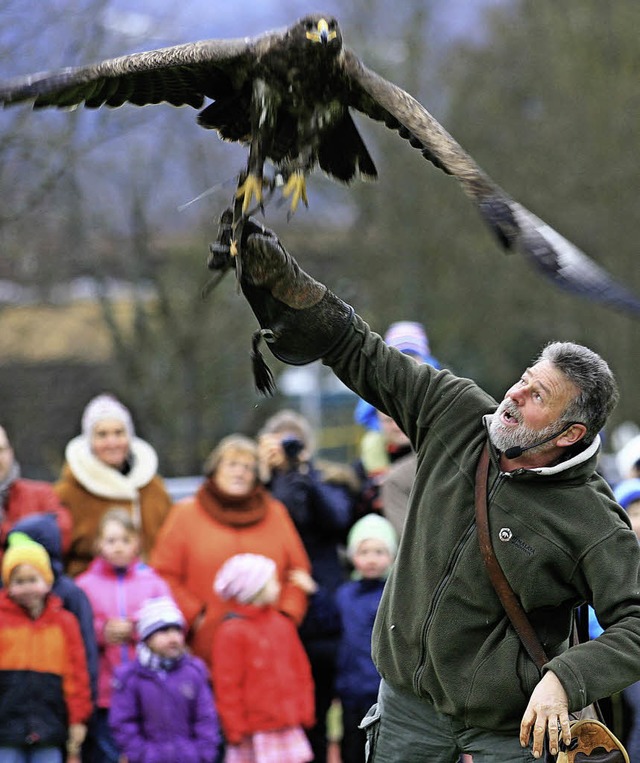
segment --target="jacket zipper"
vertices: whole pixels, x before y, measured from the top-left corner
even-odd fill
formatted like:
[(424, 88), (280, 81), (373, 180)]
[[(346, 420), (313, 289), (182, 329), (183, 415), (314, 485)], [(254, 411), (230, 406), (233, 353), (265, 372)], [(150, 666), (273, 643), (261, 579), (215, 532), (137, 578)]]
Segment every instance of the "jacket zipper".
[[(459, 558), (470, 537), (474, 534), (476, 523), (474, 518), (457, 543), (449, 559), (446, 569), (437, 586), (433, 595), (430, 608), (422, 627), (421, 636), (421, 653), (419, 663), (414, 674), (414, 690), (418, 696), (425, 696), (420, 687), (420, 683), (426, 667), (426, 653), (427, 635), (437, 607)], [(488, 491), (487, 502), (489, 511), (491, 500), (495, 495), (503, 481), (512, 474), (499, 471)]]
[[(116, 571), (117, 581), (116, 587), (117, 593), (117, 604), (120, 617), (126, 620), (127, 616), (127, 604), (126, 587), (125, 579), (126, 573), (119, 570)], [(121, 644), (119, 650), (122, 664), (129, 662), (129, 643), (127, 642)]]

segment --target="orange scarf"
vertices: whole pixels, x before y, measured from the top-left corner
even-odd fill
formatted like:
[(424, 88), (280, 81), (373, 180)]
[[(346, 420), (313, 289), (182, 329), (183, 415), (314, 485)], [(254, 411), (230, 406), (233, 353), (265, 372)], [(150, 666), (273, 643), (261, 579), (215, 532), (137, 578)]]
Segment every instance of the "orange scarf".
[(199, 487), (196, 498), (199, 503), (211, 517), (220, 523), (234, 527), (241, 527), (253, 525), (259, 522), (265, 517), (267, 509), (267, 493), (264, 487), (258, 483), (248, 494), (240, 496), (233, 496), (221, 491), (213, 481), (209, 479)]

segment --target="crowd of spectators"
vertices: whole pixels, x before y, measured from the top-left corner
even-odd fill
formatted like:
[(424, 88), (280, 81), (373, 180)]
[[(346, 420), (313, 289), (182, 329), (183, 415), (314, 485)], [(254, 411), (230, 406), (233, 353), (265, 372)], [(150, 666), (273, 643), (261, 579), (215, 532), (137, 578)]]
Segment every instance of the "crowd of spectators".
[[(355, 464), (333, 463), (318, 457), (315, 432), (301, 413), (285, 409), (267, 419), (253, 437), (235, 433), (221, 439), (206, 460), (201, 481), (192, 495), (173, 503), (158, 470), (158, 458), (152, 445), (137, 437), (129, 409), (112, 395), (103, 394), (88, 402), (82, 417), (80, 434), (68, 443), (60, 479), (54, 485), (23, 478), (6, 429), (0, 426), (0, 553), (3, 589), (0, 598), (0, 684), (8, 694), (0, 707), (0, 752), (13, 749), (16, 761), (47, 763), (77, 760), (114, 763), (146, 761), (213, 763), (335, 761), (365, 763), (365, 736), (359, 725), (375, 698), (379, 679), (369, 653), (373, 621), (400, 536), (416, 463), (407, 439), (391, 420), (359, 402), (355, 415), (363, 430), (361, 456)], [(618, 475), (610, 484), (640, 538), (640, 435), (626, 443), (617, 456)], [(421, 324), (403, 322), (390, 327), (387, 340), (420, 363), (434, 363)], [(640, 689), (633, 685), (625, 693), (629, 753), (640, 756)], [(54, 676), (35, 693), (14, 677), (40, 670), (40, 661)], [(64, 630), (64, 649), (51, 650), (56, 626)], [(338, 756), (330, 742), (337, 725), (342, 743)], [(20, 628), (25, 639), (6, 647)]]

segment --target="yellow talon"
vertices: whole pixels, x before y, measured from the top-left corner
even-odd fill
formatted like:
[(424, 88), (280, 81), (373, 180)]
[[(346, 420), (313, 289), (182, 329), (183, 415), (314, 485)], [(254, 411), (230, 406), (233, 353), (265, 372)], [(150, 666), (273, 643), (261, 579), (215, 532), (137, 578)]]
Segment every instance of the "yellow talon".
[(252, 198), (255, 198), (256, 203), (260, 204), (262, 200), (262, 189), (263, 179), (252, 174), (248, 174), (246, 178), (242, 184), (238, 186), (235, 194), (236, 198), (243, 198), (242, 209), (242, 213), (245, 214), (251, 205)]
[(230, 246), (230, 255), (235, 258), (238, 254), (238, 249), (237, 242), (235, 239), (231, 241)]
[(291, 213), (295, 212), (301, 199), (306, 206), (308, 206), (308, 202), (306, 190), (306, 182), (303, 172), (294, 172), (289, 177), (283, 189), (283, 196), (286, 198), (292, 196), (290, 208)]

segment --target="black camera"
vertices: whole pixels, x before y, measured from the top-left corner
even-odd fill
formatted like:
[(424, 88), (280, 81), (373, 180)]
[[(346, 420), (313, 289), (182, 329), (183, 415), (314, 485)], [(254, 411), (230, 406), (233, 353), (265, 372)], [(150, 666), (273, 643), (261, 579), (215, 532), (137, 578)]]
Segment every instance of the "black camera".
[(304, 448), (305, 444), (301, 439), (291, 436), (282, 439), (281, 444), (286, 458), (291, 462), (296, 462)]

